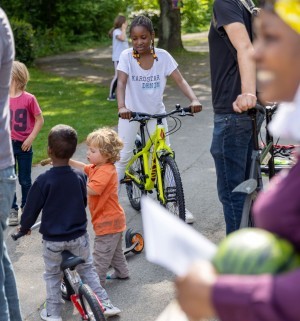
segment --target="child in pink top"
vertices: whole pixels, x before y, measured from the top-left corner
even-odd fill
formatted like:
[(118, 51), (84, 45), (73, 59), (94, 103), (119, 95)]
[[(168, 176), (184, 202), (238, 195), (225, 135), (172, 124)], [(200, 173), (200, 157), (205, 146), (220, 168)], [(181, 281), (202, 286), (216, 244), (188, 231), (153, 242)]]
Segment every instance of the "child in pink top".
[[(112, 278), (125, 279), (129, 277), (129, 272), (125, 256), (122, 247), (122, 236), (126, 226), (125, 214), (118, 200), (118, 182), (116, 169), (114, 164), (119, 158), (123, 144), (115, 131), (109, 128), (103, 128), (94, 131), (88, 135), (87, 140), (88, 149), (87, 158), (91, 164), (87, 165), (81, 162), (70, 160), (69, 164), (78, 169), (83, 170), (88, 177), (87, 190), (89, 207), (93, 226), (95, 234), (94, 247), (94, 263), (102, 286), (104, 286), (106, 278)], [(115, 271), (112, 275), (106, 275), (110, 266), (114, 267)]]
[[(22, 63), (14, 60), (12, 70), (12, 76), (10, 90), (10, 104), (11, 126), (11, 136), (15, 161), (15, 168), (21, 188), (22, 197), (20, 206), (22, 211), (25, 205), (28, 192), (32, 184), (31, 181), (31, 172), (33, 152), (32, 148), (32, 144), (42, 127), (44, 122), (41, 110), (35, 96), (25, 91), (26, 86), (29, 80), (29, 73), (27, 67)], [(19, 225), (18, 213), (19, 207), (17, 203), (17, 198), (15, 194), (8, 223), (10, 225)]]

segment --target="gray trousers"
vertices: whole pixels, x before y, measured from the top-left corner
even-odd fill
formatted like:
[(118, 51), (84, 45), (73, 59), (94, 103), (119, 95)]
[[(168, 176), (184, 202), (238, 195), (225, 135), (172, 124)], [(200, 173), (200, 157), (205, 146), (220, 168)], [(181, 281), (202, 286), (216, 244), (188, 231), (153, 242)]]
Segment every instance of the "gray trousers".
[(64, 250), (68, 250), (75, 255), (82, 257), (85, 261), (85, 263), (79, 264), (76, 268), (83, 282), (89, 285), (96, 294), (100, 300), (105, 300), (109, 298), (106, 292), (100, 284), (99, 278), (93, 265), (93, 261), (90, 249), (88, 232), (82, 236), (74, 240), (62, 242), (43, 241), (43, 255), (45, 267), (44, 278), (46, 285), (47, 296), (46, 305), (47, 313), (52, 316), (59, 317), (61, 316), (62, 303), (61, 300), (61, 292), (60, 285), (63, 274), (60, 269), (60, 265), (62, 260), (61, 252)]
[(95, 267), (100, 279), (101, 285), (105, 286), (106, 274), (111, 266), (115, 269), (115, 273), (116, 277), (123, 278), (127, 278), (129, 275), (128, 265), (122, 248), (122, 239), (123, 233), (113, 233), (115, 234), (110, 234), (98, 236), (95, 236), (94, 245), (94, 250), (93, 254)]

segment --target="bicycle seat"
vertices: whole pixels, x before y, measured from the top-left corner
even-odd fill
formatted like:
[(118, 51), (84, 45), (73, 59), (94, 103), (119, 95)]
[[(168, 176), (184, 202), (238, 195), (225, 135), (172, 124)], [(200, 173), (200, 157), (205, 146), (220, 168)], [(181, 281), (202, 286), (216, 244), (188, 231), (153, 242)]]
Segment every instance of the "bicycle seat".
[(80, 257), (73, 254), (69, 251), (67, 250), (65, 250), (61, 252), (62, 257), (62, 261), (61, 266), (60, 266), (62, 270), (64, 270), (68, 268), (73, 269), (78, 265), (85, 262), (85, 260)]

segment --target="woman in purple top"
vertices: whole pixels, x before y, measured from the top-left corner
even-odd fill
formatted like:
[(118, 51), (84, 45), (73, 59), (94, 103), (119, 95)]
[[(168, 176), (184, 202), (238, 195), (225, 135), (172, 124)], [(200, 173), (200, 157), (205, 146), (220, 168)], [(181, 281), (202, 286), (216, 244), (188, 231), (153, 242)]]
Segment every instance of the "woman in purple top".
[[(182, 278), (177, 278), (176, 285), (179, 304), (192, 321), (217, 316), (223, 321), (300, 321), (300, 268), (288, 273), (277, 275), (244, 276), (238, 275), (217, 275), (210, 263), (199, 262), (193, 266), (187, 275)], [(255, 56), (258, 72), (257, 76), (262, 94), (260, 98), (267, 101), (286, 101), (290, 103), (282, 103), (276, 116), (272, 122), (270, 129), (273, 134), (300, 141), (300, 0), (278, 0), (264, 3), (257, 26), (257, 39), (255, 45)], [(268, 188), (259, 195), (254, 207), (255, 220), (258, 227), (263, 228), (289, 240), (300, 253), (300, 160), (298, 155), (298, 161), (288, 173), (283, 173), (274, 178)]]

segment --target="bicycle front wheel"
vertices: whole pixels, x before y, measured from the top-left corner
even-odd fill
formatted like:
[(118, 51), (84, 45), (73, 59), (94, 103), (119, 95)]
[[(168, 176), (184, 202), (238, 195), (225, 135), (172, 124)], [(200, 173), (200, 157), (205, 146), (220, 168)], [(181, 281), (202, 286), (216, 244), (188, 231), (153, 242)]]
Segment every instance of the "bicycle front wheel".
[(82, 284), (79, 288), (79, 292), (80, 302), (84, 311), (86, 319), (83, 320), (96, 321), (104, 321), (106, 320), (103, 313), (103, 310), (96, 296), (92, 290), (88, 285), (84, 284)]
[(185, 205), (183, 187), (179, 171), (176, 163), (174, 159), (170, 156), (166, 156), (162, 158), (162, 179), (163, 189), (165, 204), (161, 204), (164, 206), (172, 213), (177, 216), (185, 222)]
[[(141, 196), (147, 193), (138, 186), (134, 181), (130, 181), (126, 183), (126, 187), (127, 195), (131, 205), (135, 210), (140, 211), (141, 207)], [(136, 176), (139, 180), (143, 182), (144, 180), (143, 161), (141, 157), (138, 157), (130, 167), (129, 170), (132, 175)]]
[(240, 228), (244, 228), (253, 227), (255, 226), (254, 221), (254, 219), (252, 213), (252, 209), (255, 199), (256, 201), (257, 195), (257, 191), (254, 191), (254, 192), (246, 196), (243, 208), (242, 217), (241, 221)]

